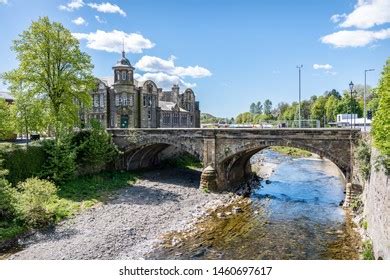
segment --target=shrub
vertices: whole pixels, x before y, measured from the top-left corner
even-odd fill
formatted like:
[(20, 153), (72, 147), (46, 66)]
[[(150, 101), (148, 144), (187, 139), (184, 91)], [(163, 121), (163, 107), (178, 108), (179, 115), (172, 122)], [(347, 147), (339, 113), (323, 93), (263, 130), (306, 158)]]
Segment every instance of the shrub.
[(119, 153), (116, 147), (112, 142), (111, 135), (107, 133), (105, 129), (101, 126), (100, 122), (95, 120), (91, 120), (91, 129), (86, 131), (82, 131), (78, 133), (73, 136), (71, 141), (72, 145), (76, 147), (76, 162), (79, 168), (83, 171), (85, 171), (80, 173), (95, 173), (101, 171), (106, 163), (114, 160)]
[(378, 87), (377, 93), (379, 98), (379, 103), (378, 108), (375, 114), (372, 125), (372, 133), (374, 141), (374, 145), (380, 150), (383, 156), (387, 158), (387, 159), (383, 161), (385, 167), (388, 171), (390, 168), (390, 128), (390, 120), (389, 116), (390, 112), (390, 57), (386, 62)]
[(0, 220), (7, 220), (13, 217), (14, 213), (14, 205), (15, 195), (14, 191), (9, 183), (3, 176), (7, 175), (8, 171), (3, 169), (2, 166), (2, 161), (0, 158)]
[(30, 178), (23, 182), (19, 183), (17, 187), (19, 191), (17, 198), (17, 208), (18, 218), (21, 219), (26, 226), (32, 228), (37, 228), (49, 225), (55, 220), (55, 210), (53, 206), (58, 199), (56, 186), (52, 182), (35, 178)]
[(76, 170), (76, 161), (75, 163), (76, 154), (75, 149), (71, 145), (70, 140), (71, 139), (67, 136), (56, 141), (45, 141), (43, 144), (47, 159), (43, 168), (41, 175), (41, 177), (49, 179), (57, 183), (62, 184), (67, 181), (73, 178)]
[(364, 261), (365, 260), (374, 260), (375, 258), (374, 256), (372, 242), (368, 240), (364, 242), (363, 243), (363, 253), (362, 253)]
[(355, 156), (358, 162), (359, 167), (359, 171), (361, 172), (362, 177), (366, 180), (368, 180), (370, 173), (371, 166), (370, 164), (371, 154), (371, 150), (370, 146), (366, 143), (362, 141), (360, 141), (357, 147), (356, 151)]
[(31, 177), (38, 176), (40, 175), (42, 168), (45, 163), (46, 159), (44, 148), (38, 143), (33, 145), (25, 146), (21, 146), (13, 144), (9, 145), (1, 145), (0, 152), (0, 156), (4, 157), (4, 167), (9, 171), (6, 177), (9, 182), (14, 186), (19, 182)]

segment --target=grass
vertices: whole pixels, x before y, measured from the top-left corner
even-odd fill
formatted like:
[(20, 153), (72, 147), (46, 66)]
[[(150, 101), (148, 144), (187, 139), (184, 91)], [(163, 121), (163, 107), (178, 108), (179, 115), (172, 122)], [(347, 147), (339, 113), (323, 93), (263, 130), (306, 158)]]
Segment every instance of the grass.
[[(54, 221), (58, 222), (62, 220), (73, 216), (84, 209), (90, 208), (99, 202), (104, 201), (107, 197), (107, 195), (118, 189), (134, 184), (137, 180), (137, 176), (135, 173), (125, 172), (103, 172), (99, 174), (86, 176), (81, 176), (70, 181), (58, 187), (57, 197), (51, 200), (47, 207), (54, 210)], [(16, 219), (12, 221), (0, 221), (0, 242), (11, 239), (27, 231), (29, 229)]]
[(184, 154), (175, 158), (166, 160), (164, 163), (165, 164), (169, 166), (182, 168), (195, 170), (203, 167), (203, 165), (201, 161), (200, 161), (195, 157), (189, 154)]
[(368, 240), (363, 243), (363, 251), (362, 255), (364, 260), (374, 260), (375, 258), (374, 256), (372, 242)]
[(282, 154), (287, 155), (294, 157), (310, 157), (312, 154), (310, 152), (300, 149), (291, 147), (279, 146), (274, 146), (269, 148), (274, 151)]

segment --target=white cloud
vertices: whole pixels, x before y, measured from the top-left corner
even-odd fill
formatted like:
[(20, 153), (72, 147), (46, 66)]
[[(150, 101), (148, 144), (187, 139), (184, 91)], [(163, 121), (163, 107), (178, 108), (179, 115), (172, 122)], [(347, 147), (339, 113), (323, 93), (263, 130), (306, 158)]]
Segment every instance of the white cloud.
[(77, 18), (71, 21), (75, 24), (78, 25), (86, 25), (88, 24), (84, 18), (80, 17)]
[(338, 23), (339, 22), (347, 16), (344, 12), (343, 14), (336, 14), (332, 16), (331, 16), (330, 20), (334, 23)]
[(118, 5), (109, 3), (110, 2), (107, 2), (103, 3), (99, 3), (101, 4), (95, 3), (88, 3), (88, 6), (92, 8), (97, 10), (98, 12), (107, 13), (118, 13), (123, 16), (124, 16), (125, 18), (126, 14)]
[(390, 28), (377, 31), (355, 30), (351, 31), (346, 30), (340, 31), (324, 36), (320, 39), (322, 43), (328, 44), (332, 45), (337, 48), (352, 47), (362, 47), (374, 42), (390, 38)]
[(114, 52), (121, 53), (122, 51), (123, 43), (124, 41), (124, 48), (126, 52), (137, 53), (142, 53), (144, 49), (148, 49), (152, 48), (156, 45), (148, 39), (137, 33), (126, 33), (122, 31), (114, 30), (110, 32), (106, 32), (101, 30), (97, 30), (96, 32), (86, 33), (73, 33), (73, 36), (80, 40), (87, 40), (87, 47), (93, 49), (97, 50), (101, 50), (109, 52)]
[(82, 1), (84, 0), (71, 0), (71, 1), (64, 5), (60, 5), (59, 8), (60, 10), (73, 11), (78, 9), (84, 6), (86, 4)]
[(8, 0), (0, 0), (0, 4), (8, 4)]
[(390, 0), (359, 0), (355, 7), (354, 11), (347, 15), (344, 21), (339, 26), (345, 28), (351, 27), (355, 27), (365, 29), (378, 25), (384, 24), (390, 22)]
[(178, 84), (180, 86), (188, 88), (192, 88), (196, 87), (196, 83), (190, 83), (186, 82), (179, 77), (174, 75), (170, 75), (162, 72), (152, 73), (147, 72), (149, 73), (145, 73), (142, 75), (136, 73), (134, 77), (139, 81), (153, 80), (157, 85), (157, 86), (162, 88), (165, 90), (169, 90), (174, 84)]
[(143, 56), (135, 65), (136, 68), (143, 71), (148, 72), (156, 73), (157, 72), (163, 72), (173, 76), (184, 77), (200, 78), (210, 76), (213, 74), (209, 70), (203, 67), (197, 66), (199, 65), (193, 66), (183, 67), (179, 66), (175, 66), (174, 60), (176, 59), (173, 55), (167, 60), (162, 59), (158, 57), (152, 56)]
[(101, 18), (97, 15), (95, 15), (95, 19), (100, 23), (107, 23), (107, 21), (105, 19)]
[(316, 70), (322, 69), (327, 70), (329, 70), (333, 68), (333, 66), (329, 64), (313, 64), (313, 68)]

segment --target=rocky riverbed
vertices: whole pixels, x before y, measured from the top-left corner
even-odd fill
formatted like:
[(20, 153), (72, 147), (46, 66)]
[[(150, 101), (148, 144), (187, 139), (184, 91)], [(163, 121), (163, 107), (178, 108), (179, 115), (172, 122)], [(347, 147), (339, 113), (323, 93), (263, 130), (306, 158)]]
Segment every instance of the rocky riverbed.
[(200, 172), (172, 169), (164, 169), (144, 173), (141, 180), (132, 186), (120, 190), (112, 195), (106, 202), (84, 212), (71, 219), (64, 221), (51, 229), (35, 233), (19, 241), (23, 249), (8, 258), (13, 259), (142, 259), (165, 232), (177, 230), (183, 230), (199, 217), (203, 215), (207, 209), (214, 208), (228, 203), (232, 199), (232, 194), (212, 194), (203, 192), (199, 188)]

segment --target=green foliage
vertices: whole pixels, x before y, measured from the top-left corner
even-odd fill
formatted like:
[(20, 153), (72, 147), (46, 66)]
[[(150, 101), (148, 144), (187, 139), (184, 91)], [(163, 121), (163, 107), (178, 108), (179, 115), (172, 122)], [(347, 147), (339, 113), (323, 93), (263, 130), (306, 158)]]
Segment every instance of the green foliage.
[(362, 255), (364, 260), (375, 260), (372, 243), (372, 242), (368, 240), (364, 242), (363, 243), (363, 250)]
[(106, 132), (106, 131), (97, 120), (91, 120), (91, 129), (87, 131), (82, 131), (75, 134), (72, 138), (72, 145), (76, 147), (76, 163), (88, 173), (92, 173), (100, 171), (104, 166), (108, 162), (113, 161), (120, 152), (112, 142), (111, 135)]
[(327, 99), (325, 105), (325, 110), (326, 120), (329, 122), (335, 122), (337, 117), (338, 111), (338, 103), (341, 98), (342, 97), (338, 98), (333, 95), (330, 95)]
[(166, 160), (163, 164), (166, 164), (173, 167), (177, 167), (191, 169), (198, 169), (203, 167), (203, 165), (201, 161), (191, 154), (186, 153), (171, 159)]
[(0, 157), (0, 221), (12, 218), (14, 214), (14, 209), (15, 195), (14, 191), (9, 183), (5, 178), (8, 172), (8, 170), (3, 169), (2, 164), (2, 160)]
[(265, 115), (269, 115), (271, 114), (272, 106), (272, 102), (268, 99), (267, 98), (264, 102), (264, 106), (263, 104), (264, 109), (264, 113)]
[(0, 98), (0, 139), (7, 139), (12, 138), (12, 136), (15, 130), (15, 122), (14, 117), (12, 113), (12, 105), (10, 105), (2, 98)]
[(355, 153), (355, 158), (357, 159), (360, 173), (365, 180), (368, 180), (370, 173), (371, 167), (370, 163), (371, 155), (371, 149), (369, 145), (363, 141), (360, 141), (358, 145), (357, 146)]
[(73, 178), (75, 174), (76, 168), (76, 153), (75, 149), (71, 145), (70, 136), (64, 136), (56, 141), (47, 140), (43, 142), (43, 147), (46, 154), (47, 159), (42, 169), (41, 177), (51, 180), (59, 184), (61, 184)]
[(58, 198), (56, 194), (57, 190), (55, 185), (49, 181), (36, 178), (28, 178), (25, 182), (19, 183), (17, 187), (19, 192), (17, 196), (16, 210), (18, 214), (18, 218), (22, 220), (25, 225), (30, 228), (38, 228), (46, 226), (54, 222), (55, 220), (55, 209), (51, 207), (53, 202), (55, 202)]
[(310, 118), (313, 119), (320, 120), (320, 123), (322, 127), (324, 127), (326, 123), (324, 117), (326, 117), (326, 105), (327, 99), (323, 96), (319, 96), (314, 102), (311, 107), (310, 112)]
[(98, 201), (100, 201), (104, 199), (106, 193), (113, 191), (120, 188), (128, 186), (134, 183), (137, 178), (136, 174), (128, 172), (103, 172), (96, 175), (81, 176), (67, 182), (60, 186), (58, 194), (59, 197), (66, 200), (78, 203), (78, 208), (90, 207)]
[(48, 100), (46, 109), (53, 118), (57, 134), (60, 126), (71, 127), (80, 121), (78, 113), (81, 106), (90, 106), (91, 102), (89, 91), (93, 89), (95, 85), (95, 81), (92, 75), (93, 66), (90, 58), (87, 54), (80, 51), (79, 46), (79, 41), (72, 36), (71, 32), (60, 23), (56, 22), (51, 22), (48, 17), (44, 17), (32, 22), (30, 27), (21, 34), (17, 40), (14, 40), (12, 48), (16, 53), (16, 57), (19, 62), (18, 68), (4, 74), (3, 78), (10, 84), (12, 92), (17, 91), (28, 93), (31, 98)]
[(13, 144), (5, 145), (0, 145), (0, 154), (4, 159), (3, 164), (5, 168), (9, 170), (7, 177), (6, 175), (7, 180), (15, 186), (18, 182), (22, 181), (30, 177), (40, 176), (42, 168), (46, 161), (46, 154), (42, 146), (38, 143), (34, 143), (34, 144), (27, 147)]
[(16, 127), (17, 131), (21, 134), (27, 135), (27, 140), (29, 135), (33, 132), (38, 133), (42, 133), (48, 130), (50, 122), (50, 118), (48, 110), (44, 109), (49, 107), (46, 101), (47, 100), (35, 98), (30, 92), (23, 92), (20, 90), (14, 92), (15, 98), (13, 109), (13, 113), (15, 117)]
[(388, 171), (390, 168), (389, 162), (390, 154), (390, 59), (388, 59), (385, 66), (378, 86), (377, 93), (379, 98), (379, 102), (378, 109), (375, 114), (372, 125), (372, 133), (374, 141), (374, 144), (387, 159), (385, 161), (386, 165), (385, 166)]

